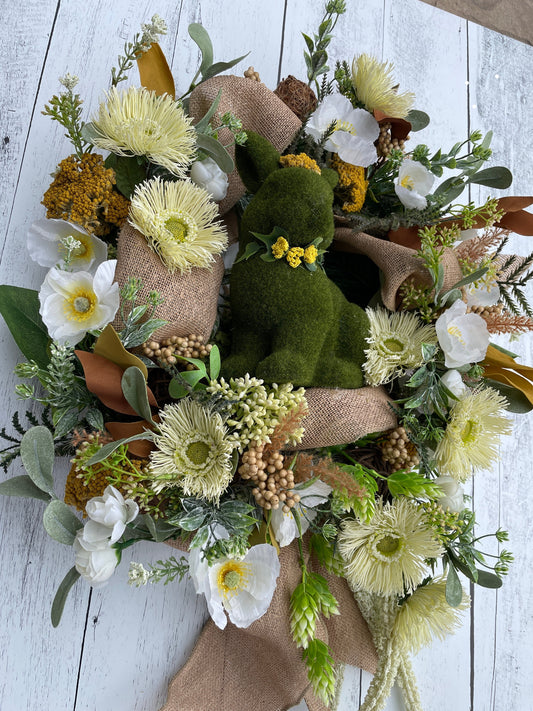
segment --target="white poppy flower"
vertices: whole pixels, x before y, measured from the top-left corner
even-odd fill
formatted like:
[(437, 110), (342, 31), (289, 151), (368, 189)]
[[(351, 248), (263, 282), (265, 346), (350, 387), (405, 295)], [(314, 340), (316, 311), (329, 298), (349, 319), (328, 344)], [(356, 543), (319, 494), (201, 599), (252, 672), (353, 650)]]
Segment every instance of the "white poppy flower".
[(96, 588), (101, 587), (106, 584), (108, 580), (112, 575), (118, 563), (117, 552), (107, 538), (99, 541), (92, 540), (93, 527), (89, 525), (95, 522), (89, 521), (84, 528), (79, 530), (74, 541), (73, 546), (75, 553), (75, 568), (81, 576), (89, 582), (91, 586)]
[(306, 532), (310, 524), (318, 514), (315, 508), (325, 503), (332, 489), (329, 485), (319, 480), (302, 489), (298, 489), (296, 493), (300, 495), (300, 502), (293, 507), (289, 512), (284, 512), (281, 506), (277, 509), (271, 510), (271, 523), (276, 540), (281, 548), (288, 545), (300, 534), (297, 524), (292, 510), (296, 510), (299, 516), (302, 534)]
[(430, 192), (434, 181), (434, 177), (429, 170), (424, 167), (421, 163), (409, 159), (405, 159), (400, 167), (398, 177), (395, 183), (395, 191), (398, 197), (404, 206), (408, 208), (421, 210), (427, 206), (427, 200), (425, 196)]
[(112, 486), (108, 486), (105, 490), (103, 496), (91, 498), (86, 505), (86, 510), (87, 514), (92, 521), (106, 528), (112, 544), (120, 539), (125, 529), (127, 524), (134, 520), (138, 514), (139, 510), (137, 503), (130, 499), (125, 500), (120, 492)]
[(48, 272), (39, 294), (40, 306), (40, 314), (51, 338), (62, 345), (69, 344), (74, 345), (80, 341), (88, 331), (102, 328), (112, 321), (119, 306), (119, 285), (113, 282), (116, 265), (116, 260), (108, 260), (99, 266), (94, 276), (84, 271), (72, 273), (53, 268)]
[(337, 153), (342, 160), (355, 166), (367, 167), (377, 160), (377, 153), (374, 143), (379, 135), (379, 125), (372, 115), (364, 109), (354, 109), (350, 101), (341, 94), (333, 94), (326, 97), (310, 117), (306, 126), (306, 131), (318, 141), (327, 130), (333, 121), (337, 121), (335, 129), (324, 145), (326, 150)]
[(457, 397), (460, 397), (467, 388), (467, 387), (463, 381), (461, 374), (456, 369), (450, 369), (441, 377), (441, 381), (445, 387)]
[(189, 571), (197, 593), (205, 595), (209, 612), (214, 622), (221, 629), (225, 629), (227, 622), (226, 612), (232, 623), (241, 628), (245, 628), (265, 614), (271, 602), (280, 570), (280, 564), (276, 551), (272, 545), (262, 544), (251, 547), (243, 559), (221, 558), (210, 566), (202, 555), (202, 549), (193, 548), (189, 557)]
[(446, 475), (442, 475), (434, 479), (434, 483), (438, 485), (443, 492), (443, 496), (438, 498), (437, 502), (444, 510), (448, 509), (452, 512), (460, 513), (464, 508), (464, 489), (453, 477)]
[(456, 368), (483, 360), (486, 354), (490, 338), (486, 323), (482, 317), (474, 313), (466, 313), (466, 303), (461, 300), (458, 300), (437, 319), (435, 326), (440, 346), (445, 354), (445, 365), (449, 368)]
[(27, 234), (27, 247), (31, 258), (40, 265), (46, 267), (63, 266), (66, 250), (62, 240), (70, 236), (80, 244), (71, 254), (69, 267), (71, 271), (77, 271), (94, 269), (107, 259), (107, 246), (103, 241), (79, 227), (60, 219), (41, 219), (32, 224)]
[(228, 176), (217, 164), (212, 158), (208, 157), (203, 160), (194, 162), (191, 167), (190, 172), (190, 177), (193, 182), (200, 187), (206, 190), (214, 201), (221, 201), (226, 195), (229, 183)]

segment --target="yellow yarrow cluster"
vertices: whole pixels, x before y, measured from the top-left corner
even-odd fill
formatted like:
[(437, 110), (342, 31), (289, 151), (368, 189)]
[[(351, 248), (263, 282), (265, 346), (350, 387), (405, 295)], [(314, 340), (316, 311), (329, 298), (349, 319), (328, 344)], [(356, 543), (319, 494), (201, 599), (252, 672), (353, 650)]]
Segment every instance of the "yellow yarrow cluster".
[(107, 479), (107, 471), (102, 469), (86, 480), (84, 471), (79, 470), (75, 462), (70, 470), (66, 480), (64, 500), (66, 504), (76, 507), (77, 510), (85, 512), (85, 507), (88, 501), (94, 497), (101, 496), (108, 484)]
[(312, 171), (318, 174), (321, 174), (321, 170), (315, 160), (314, 160), (304, 153), (300, 153), (298, 154), (289, 154), (280, 157), (280, 162), (282, 167), (301, 167)]
[(289, 248), (289, 243), (285, 238), (280, 236), (272, 246), (271, 250), (274, 257), (279, 260), (285, 257), (287, 261), (292, 268), (298, 267), (302, 261), (302, 257), (307, 264), (311, 264), (315, 262), (318, 255), (318, 251), (314, 245), (310, 245), (304, 249), (301, 247), (295, 247)]
[(336, 170), (339, 176), (339, 181), (338, 186), (348, 197), (347, 201), (343, 204), (342, 209), (346, 212), (357, 213), (362, 209), (365, 199), (368, 186), (368, 182), (365, 178), (365, 168), (352, 165), (343, 161), (335, 154), (332, 160), (331, 167)]
[(53, 181), (44, 195), (42, 203), (47, 208), (47, 218), (61, 219), (79, 224), (89, 232), (99, 236), (106, 236), (114, 226), (120, 227), (128, 215), (129, 201), (113, 189), (115, 182), (115, 172), (111, 169), (106, 169), (101, 155), (85, 153), (80, 160), (74, 154), (61, 161)]

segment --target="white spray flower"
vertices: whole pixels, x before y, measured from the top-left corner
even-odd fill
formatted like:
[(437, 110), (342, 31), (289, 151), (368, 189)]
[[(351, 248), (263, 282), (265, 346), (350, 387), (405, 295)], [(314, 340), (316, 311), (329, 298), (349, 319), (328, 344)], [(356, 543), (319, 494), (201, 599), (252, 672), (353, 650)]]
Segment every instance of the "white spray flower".
[(400, 167), (398, 177), (395, 183), (395, 191), (398, 197), (404, 206), (408, 208), (421, 210), (427, 206), (427, 200), (425, 196), (429, 194), (434, 181), (434, 177), (429, 170), (420, 163), (409, 159), (405, 159)]
[(137, 503), (130, 499), (126, 500), (118, 490), (112, 486), (107, 486), (104, 492), (103, 496), (91, 498), (86, 505), (86, 512), (91, 520), (107, 528), (111, 543), (114, 543), (120, 539), (125, 529), (127, 524), (134, 520), (138, 514), (139, 510)]

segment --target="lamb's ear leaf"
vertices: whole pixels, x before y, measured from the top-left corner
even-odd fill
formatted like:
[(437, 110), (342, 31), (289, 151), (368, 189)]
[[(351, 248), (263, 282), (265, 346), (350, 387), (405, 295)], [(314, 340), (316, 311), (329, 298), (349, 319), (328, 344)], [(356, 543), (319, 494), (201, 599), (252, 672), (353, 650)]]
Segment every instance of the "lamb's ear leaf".
[(236, 145), (235, 150), (235, 158), (238, 171), (242, 180), (249, 192), (256, 193), (259, 188), (266, 178), (274, 171), (280, 168), (279, 162), (280, 154), (268, 140), (253, 131), (247, 131), (247, 140), (245, 145)]

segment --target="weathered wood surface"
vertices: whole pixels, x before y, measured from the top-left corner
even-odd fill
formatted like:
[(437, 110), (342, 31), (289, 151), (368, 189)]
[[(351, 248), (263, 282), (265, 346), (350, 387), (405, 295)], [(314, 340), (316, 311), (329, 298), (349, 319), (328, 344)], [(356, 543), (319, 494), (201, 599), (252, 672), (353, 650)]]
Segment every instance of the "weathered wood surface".
[[(321, 17), (321, 5), (303, 0), (277, 0), (267, 3), (161, 0), (157, 3), (95, 0), (29, 0), (5, 13), (0, 32), (0, 52), (3, 82), (0, 94), (0, 233), (1, 245), (0, 282), (38, 288), (45, 273), (25, 256), (25, 236), (30, 223), (44, 214), (40, 201), (56, 163), (70, 150), (60, 128), (39, 112), (58, 87), (57, 77), (68, 71), (80, 75), (79, 89), (89, 112), (95, 109), (122, 44), (156, 11), (168, 21), (169, 33), (161, 43), (170, 61), (178, 89), (186, 90), (199, 58), (186, 30), (190, 21), (201, 21), (210, 31), (218, 60), (252, 52), (237, 70), (253, 64), (271, 89), (287, 73), (305, 77), (300, 30), (313, 31)], [(72, 551), (47, 538), (41, 525), (42, 504), (28, 500), (0, 498), (0, 549), (2, 577), (0, 592), (0, 708), (4, 711), (70, 710), (75, 711), (156, 711), (165, 699), (167, 683), (188, 655), (208, 613), (189, 583), (133, 589), (125, 584), (129, 559), (149, 563), (167, 555), (162, 545), (142, 544), (127, 550), (118, 572), (106, 588), (92, 592), (80, 582), (68, 601), (62, 623), (55, 631), (49, 623), (49, 609), (56, 587), (72, 563)], [(350, 58), (363, 50), (393, 61), (402, 88), (417, 93), (417, 106), (431, 114), (432, 123), (416, 140), (447, 148), (474, 128), (494, 130), (495, 163), (508, 164), (516, 178), (510, 194), (531, 194), (533, 170), (529, 154), (531, 137), (533, 49), (415, 0), (348, 0), (348, 12), (339, 22), (330, 58)], [(502, 463), (491, 472), (477, 476), (472, 491), (481, 531), (507, 527), (517, 561), (501, 591), (474, 590), (472, 609), (457, 635), (422, 652), (415, 661), (424, 708), (460, 711), (529, 711), (533, 694), (531, 659), (531, 620), (532, 518), (528, 509), (532, 419), (517, 417), (513, 436), (502, 443)], [(4, 425), (22, 404), (14, 398), (12, 368), (20, 356), (5, 326), (0, 323), (1, 359), (0, 393)], [(346, 671), (339, 710), (357, 709), (371, 676), (354, 669)], [(533, 363), (531, 341), (512, 345), (528, 363)], [(531, 248), (526, 237), (514, 238), (513, 249), (524, 254)], [(387, 709), (403, 708), (394, 696)], [(63, 464), (57, 478), (64, 481), (66, 468)], [(21, 473), (20, 466), (13, 466), (10, 475)], [(473, 200), (487, 194), (476, 190)]]

